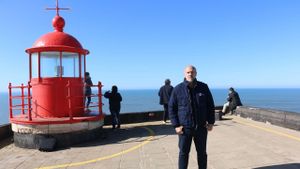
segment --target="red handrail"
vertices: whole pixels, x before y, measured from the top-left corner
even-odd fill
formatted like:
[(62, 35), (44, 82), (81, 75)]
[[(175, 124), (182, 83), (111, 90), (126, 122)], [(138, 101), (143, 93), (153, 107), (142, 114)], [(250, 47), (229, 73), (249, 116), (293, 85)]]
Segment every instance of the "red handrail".
[(9, 106), (10, 118), (13, 118), (12, 105), (13, 107), (12, 102), (12, 86), (10, 82), (8, 87), (9, 89)]
[[(26, 114), (24, 112), (23, 106), (24, 108), (24, 99), (22, 99), (21, 102), (22, 110), (22, 114)], [(24, 96), (24, 86), (22, 82), (21, 87), (21, 95)]]
[(73, 120), (72, 108), (71, 101), (71, 86), (70, 81), (68, 81), (67, 86), (68, 89), (66, 90), (68, 91), (67, 96), (68, 101), (69, 113), (70, 120)]
[[(13, 86), (10, 82), (8, 87), (9, 91), (9, 115), (10, 119), (14, 120), (12, 119), (18, 120), (14, 116), (15, 111), (19, 111), (22, 116), (21, 117), (26, 119), (26, 120), (31, 123), (35, 123), (32, 119), (32, 107), (33, 102), (31, 94), (31, 90), (32, 86), (31, 85), (29, 81), (27, 86), (26, 87), (23, 83), (19, 86)], [(102, 99), (102, 86), (104, 86), (99, 81), (97, 85), (93, 85), (90, 87), (97, 87), (98, 91), (97, 94), (91, 94), (90, 96), (98, 99), (98, 102), (94, 102), (90, 107), (98, 107), (99, 114), (98, 115), (100, 119), (103, 114), (102, 107), (103, 106)], [(67, 85), (65, 86), (69, 89), (67, 89), (67, 94), (69, 113), (69, 117), (70, 117), (68, 121), (72, 121), (77, 120), (73, 118), (72, 107), (72, 99), (80, 97), (85, 97), (84, 95), (82, 96), (72, 96), (71, 98), (71, 86), (73, 86), (69, 81)], [(21, 89), (20, 90), (21, 95), (13, 95), (13, 89)], [(21, 104), (19, 103), (13, 104), (13, 100), (17, 100), (19, 99), (21, 100)], [(84, 106), (79, 108), (86, 108), (84, 103)], [(26, 94), (25, 89), (27, 89), (27, 93)], [(35, 115), (37, 115), (36, 112)], [(14, 91), (15, 94), (15, 90)]]
[[(91, 87), (97, 87), (98, 91), (98, 94), (92, 94), (88, 96), (92, 97), (96, 97), (98, 98), (98, 102), (94, 102), (97, 103), (89, 106), (90, 107), (98, 107), (99, 114), (99, 118), (102, 114), (103, 116), (102, 107), (103, 103), (102, 102), (102, 86), (104, 86), (99, 81), (97, 85), (88, 85)], [(70, 113), (72, 110), (71, 111), (72, 106), (72, 102), (71, 99), (78, 98), (83, 98), (87, 97), (85, 95), (81, 96), (72, 96), (72, 98), (70, 94), (71, 92), (71, 86), (82, 86), (77, 84), (72, 85), (74, 84), (71, 85), (69, 81), (68, 80), (68, 84), (66, 85), (68, 92), (67, 98), (68, 100), (69, 105), (68, 105)], [(83, 107), (75, 107), (78, 108), (82, 108), (86, 109), (85, 102)], [(70, 118), (72, 114), (69, 113)]]
[[(29, 121), (32, 121), (31, 112), (31, 95), (30, 90), (31, 88), (30, 83), (29, 81), (27, 86), (24, 86), (24, 84), (21, 84), (21, 86), (12, 86), (12, 85), (10, 82), (8, 87), (9, 91), (9, 111), (11, 120), (13, 117), (14, 119), (13, 110), (20, 110), (21, 113), (19, 113), (23, 115), (25, 114), (25, 110), (27, 110), (28, 114), (28, 117)], [(12, 93), (12, 89), (20, 89), (21, 95), (13, 96)], [(21, 99), (21, 104), (17, 104), (13, 105), (13, 99)], [(27, 88), (27, 90), (28, 88), (27, 95), (24, 94), (24, 89)], [(27, 104), (25, 104), (25, 99), (27, 99)], [(27, 109), (26, 107), (27, 105)]]
[(31, 91), (30, 93), (31, 86), (29, 81), (28, 83), (28, 107), (29, 121), (32, 121), (31, 106), (31, 97), (32, 99), (31, 95)]

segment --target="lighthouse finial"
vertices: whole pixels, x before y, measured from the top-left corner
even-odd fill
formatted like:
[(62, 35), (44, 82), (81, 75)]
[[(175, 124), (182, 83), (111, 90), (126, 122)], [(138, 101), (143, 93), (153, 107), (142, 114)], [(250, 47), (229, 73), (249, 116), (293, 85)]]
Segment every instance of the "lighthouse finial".
[(65, 24), (65, 22), (63, 18), (59, 16), (59, 10), (69, 10), (69, 8), (60, 8), (58, 2), (58, 0), (56, 0), (56, 7), (54, 8), (46, 8), (46, 10), (56, 10), (56, 16), (53, 18), (52, 23), (53, 26), (55, 31), (62, 32)]
[(56, 7), (54, 8), (46, 8), (46, 10), (56, 10), (56, 15), (59, 16), (59, 10), (68, 10), (71, 8), (60, 8), (58, 2), (58, 0), (56, 0)]

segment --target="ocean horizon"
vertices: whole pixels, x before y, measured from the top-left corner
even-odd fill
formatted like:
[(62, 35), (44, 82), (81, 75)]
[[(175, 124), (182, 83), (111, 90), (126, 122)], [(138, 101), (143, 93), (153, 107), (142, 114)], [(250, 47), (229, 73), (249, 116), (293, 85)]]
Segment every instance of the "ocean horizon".
[[(300, 113), (300, 88), (269, 88), (271, 89), (263, 88), (256, 88), (242, 89), (235, 89), (239, 94), (242, 102), (244, 106), (264, 108), (292, 112)], [(159, 105), (158, 89), (130, 89), (128, 90), (121, 90), (119, 91), (123, 98), (121, 105), (121, 113), (133, 113), (137, 112), (158, 111), (163, 110), (163, 106)], [(0, 92), (0, 125), (9, 123), (9, 111), (8, 96), (8, 92)], [(228, 89), (215, 89), (211, 89), (214, 100), (216, 106), (222, 106), (226, 101)], [(104, 102), (103, 110), (105, 114), (110, 114), (108, 107), (108, 100), (103, 97), (103, 104)], [(103, 89), (103, 94), (105, 91)]]

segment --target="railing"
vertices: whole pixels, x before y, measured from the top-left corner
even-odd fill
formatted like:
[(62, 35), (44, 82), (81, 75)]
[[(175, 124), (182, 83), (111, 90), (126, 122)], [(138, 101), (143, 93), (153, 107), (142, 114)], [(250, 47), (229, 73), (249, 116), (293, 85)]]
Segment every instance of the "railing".
[[(13, 87), (11, 83), (10, 82), (8, 87), (9, 91), (9, 115), (10, 119), (18, 120), (23, 121), (28, 121), (33, 123), (32, 118), (32, 102), (33, 102), (31, 94), (31, 87), (32, 87), (28, 81), (28, 85), (14, 86)], [(89, 96), (93, 98), (93, 97), (98, 99), (98, 101), (93, 101), (89, 107), (97, 107), (99, 113), (100, 114), (96, 115), (100, 117), (103, 116), (102, 105), (103, 107), (102, 98), (102, 86), (101, 82), (97, 82), (99, 84), (90, 86), (90, 87), (98, 89), (97, 94), (93, 94)], [(80, 96), (71, 96), (71, 92), (72, 88), (71, 86), (75, 86), (68, 81), (68, 82), (66, 86), (67, 90), (67, 95), (66, 99), (68, 99), (69, 116), (69, 120), (73, 122), (73, 117), (72, 108), (75, 108), (72, 105), (72, 99), (79, 98), (77, 97), (83, 98), (84, 101), (85, 99), (86, 95)], [(84, 110), (86, 109), (85, 104), (84, 102), (82, 107), (75, 107), (76, 108), (81, 108)], [(20, 89), (20, 91), (18, 92), (12, 89)], [(16, 95), (16, 93), (20, 93), (20, 95)], [(18, 113), (14, 112), (16, 111), (20, 111)], [(15, 115), (18, 114), (17, 118)]]
[[(91, 102), (91, 105), (89, 107), (98, 107), (98, 112), (99, 112), (98, 116), (102, 116), (103, 115), (102, 106), (103, 106), (102, 99), (102, 86), (104, 86), (99, 81), (97, 85), (92, 85), (89, 87), (97, 87), (98, 91), (97, 94), (93, 94), (89, 95), (91, 98), (96, 97), (98, 100), (98, 102)], [(70, 120), (73, 120), (72, 107), (72, 99), (74, 99), (77, 97), (71, 97), (71, 93), (72, 87), (73, 86), (68, 80), (67, 86), (66, 84), (67, 90), (67, 95), (69, 110), (69, 114)], [(83, 108), (85, 110), (87, 107), (85, 105), (85, 95), (81, 96), (77, 96), (83, 98), (84, 102), (82, 107), (75, 107), (78, 108)]]
[[(9, 108), (10, 118), (11, 120), (14, 116), (13, 110), (20, 110), (20, 113), (18, 114), (21, 114), (25, 116), (27, 113), (28, 117), (28, 120), (31, 121), (32, 121), (32, 117), (31, 110), (32, 110), (31, 105), (31, 93), (30, 89), (31, 89), (30, 83), (29, 81), (27, 86), (24, 86), (22, 83), (21, 86), (12, 86), (12, 85), (10, 82), (8, 87), (9, 91)], [(12, 89), (20, 89), (21, 91), (21, 95), (13, 95)], [(21, 104), (15, 104), (14, 106), (13, 99), (21, 99)], [(27, 90), (27, 95), (24, 94), (24, 89)], [(26, 114), (25, 111), (25, 110), (27, 110)], [(25, 105), (25, 101), (27, 102)]]

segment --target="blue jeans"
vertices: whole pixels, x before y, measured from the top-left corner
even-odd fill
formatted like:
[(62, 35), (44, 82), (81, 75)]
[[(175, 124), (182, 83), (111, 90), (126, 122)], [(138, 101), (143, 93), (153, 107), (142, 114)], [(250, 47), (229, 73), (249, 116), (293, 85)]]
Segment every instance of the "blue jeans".
[(196, 130), (187, 128), (184, 128), (184, 133), (180, 135), (179, 136), (179, 144), (178, 144), (180, 152), (179, 153), (179, 162), (178, 160), (179, 165), (179, 169), (187, 169), (188, 166), (189, 154), (192, 140), (193, 138), (196, 149), (197, 153), (198, 168), (201, 169), (206, 169), (207, 167), (207, 155), (206, 151), (207, 133), (207, 129), (204, 127), (200, 127)]
[(120, 124), (119, 111), (115, 111), (111, 110), (112, 121), (112, 125), (114, 129), (117, 124), (117, 127), (120, 127)]
[(169, 112), (168, 111), (168, 104), (164, 104), (164, 110), (163, 121), (166, 122), (167, 121)]

